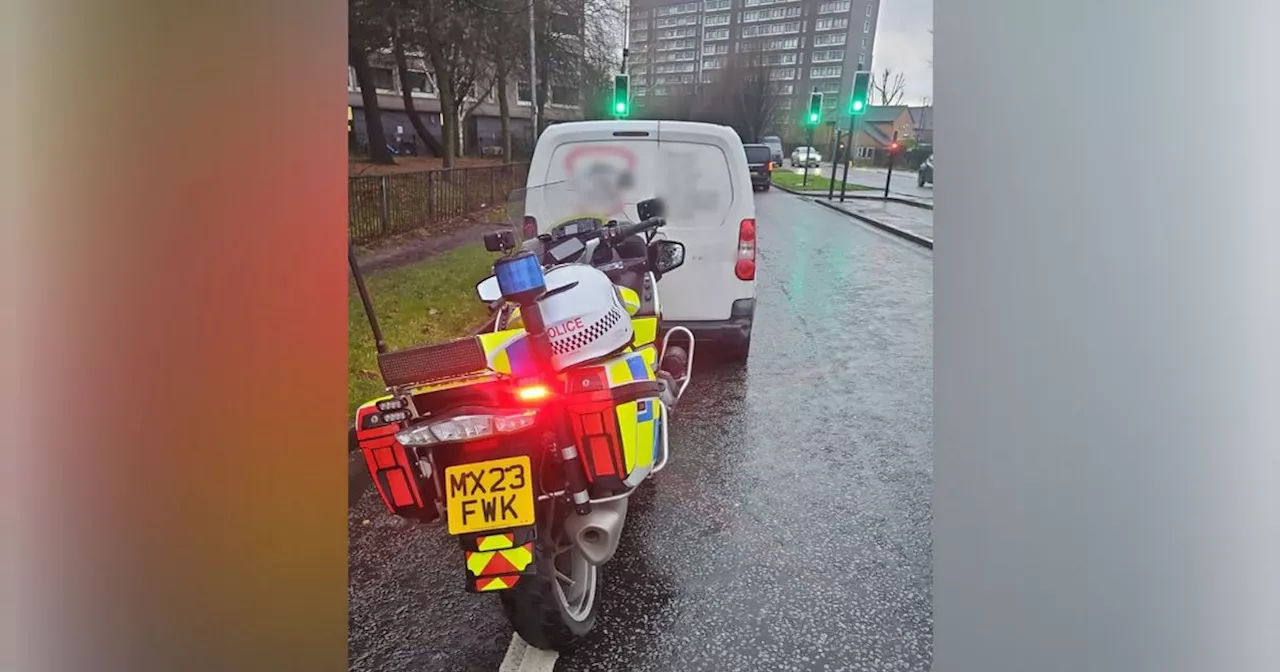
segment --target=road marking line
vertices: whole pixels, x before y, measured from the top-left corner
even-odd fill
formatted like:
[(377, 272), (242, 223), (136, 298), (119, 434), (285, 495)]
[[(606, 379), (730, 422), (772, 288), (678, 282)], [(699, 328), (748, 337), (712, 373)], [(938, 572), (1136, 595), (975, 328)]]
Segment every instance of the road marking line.
[(518, 634), (514, 634), (498, 672), (552, 672), (559, 653), (545, 651), (529, 645)]

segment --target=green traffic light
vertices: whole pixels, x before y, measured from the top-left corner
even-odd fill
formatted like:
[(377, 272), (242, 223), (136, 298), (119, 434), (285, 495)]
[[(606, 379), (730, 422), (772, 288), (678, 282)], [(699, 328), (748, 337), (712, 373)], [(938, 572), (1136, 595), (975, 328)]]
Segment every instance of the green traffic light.
[(619, 113), (624, 113), (626, 110), (626, 104), (620, 101), (616, 103), (615, 109)]
[(853, 105), (853, 109), (856, 110), (861, 110), (863, 106), (863, 102), (861, 101), (854, 101)]
[(810, 121), (814, 123), (818, 122), (818, 115), (816, 114), (811, 114), (810, 117)]

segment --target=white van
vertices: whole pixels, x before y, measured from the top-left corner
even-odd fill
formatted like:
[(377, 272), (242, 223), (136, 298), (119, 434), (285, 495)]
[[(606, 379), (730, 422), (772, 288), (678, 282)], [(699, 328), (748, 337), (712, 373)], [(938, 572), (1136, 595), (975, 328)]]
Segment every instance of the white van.
[[(749, 350), (755, 303), (756, 231), (752, 184), (742, 142), (731, 128), (706, 123), (667, 121), (592, 121), (559, 123), (547, 127), (537, 142), (529, 171), (523, 236), (546, 233), (566, 214), (588, 214), (637, 221), (636, 202), (656, 196), (666, 203), (666, 237), (686, 245), (686, 263), (663, 278), (660, 285), (664, 326), (685, 325), (696, 335), (700, 352), (718, 352), (744, 360)], [(566, 212), (565, 199), (576, 201), (576, 212)], [(541, 187), (549, 184), (565, 185), (554, 189)]]

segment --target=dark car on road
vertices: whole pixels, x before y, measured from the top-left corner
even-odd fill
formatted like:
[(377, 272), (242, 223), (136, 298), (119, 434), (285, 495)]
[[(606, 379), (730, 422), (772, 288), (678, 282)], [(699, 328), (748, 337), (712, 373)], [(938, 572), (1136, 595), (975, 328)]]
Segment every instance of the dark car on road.
[(781, 139), (777, 136), (766, 136), (760, 139), (760, 143), (770, 147), (773, 153), (772, 160), (775, 164), (780, 165), (783, 163), (783, 145)]
[(771, 186), (771, 175), (774, 167), (773, 156), (773, 150), (768, 145), (760, 144), (745, 144), (744, 148), (753, 186), (754, 189), (768, 191)]

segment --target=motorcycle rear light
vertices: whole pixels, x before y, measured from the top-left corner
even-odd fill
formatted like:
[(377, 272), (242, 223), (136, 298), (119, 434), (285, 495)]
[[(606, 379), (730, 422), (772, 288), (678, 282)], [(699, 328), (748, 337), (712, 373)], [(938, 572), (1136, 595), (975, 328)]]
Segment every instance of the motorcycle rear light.
[(523, 220), (523, 236), (526, 240), (534, 238), (537, 236), (537, 223), (536, 218), (526, 215)]
[(541, 384), (521, 386), (516, 390), (516, 395), (521, 401), (532, 402), (544, 400), (549, 397), (551, 392), (548, 386)]
[(495, 415), (472, 415), (458, 416), (419, 426), (397, 433), (396, 439), (402, 446), (425, 446), (441, 443), (455, 443), (487, 438), (496, 434), (513, 433), (532, 427), (536, 422), (536, 411), (531, 410), (513, 414)]
[(755, 276), (756, 246), (756, 228), (754, 219), (743, 219), (740, 224), (737, 261), (735, 265), (735, 276), (741, 280), (753, 280)]

